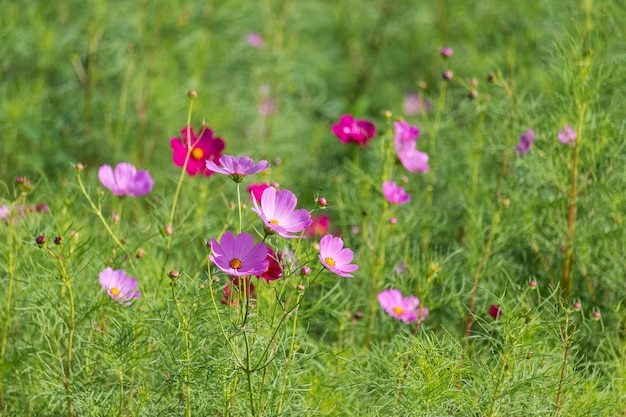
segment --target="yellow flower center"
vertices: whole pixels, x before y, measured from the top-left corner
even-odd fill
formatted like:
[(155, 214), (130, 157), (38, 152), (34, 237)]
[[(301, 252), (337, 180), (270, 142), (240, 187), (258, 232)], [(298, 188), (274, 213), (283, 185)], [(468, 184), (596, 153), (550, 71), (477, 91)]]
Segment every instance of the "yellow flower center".
[(330, 257), (326, 257), (325, 260), (326, 264), (333, 267), (337, 264), (336, 263), (334, 259)]
[(114, 287), (110, 289), (111, 295), (112, 293), (115, 297), (116, 296), (120, 295), (121, 291), (118, 289)]
[(199, 160), (203, 159), (204, 155), (204, 153), (202, 149), (200, 148), (194, 148), (191, 153), (191, 155), (195, 160)]
[(267, 222), (277, 225), (279, 225), (279, 224), (278, 220), (274, 219), (272, 219)]
[(399, 315), (402, 315), (404, 313), (404, 309), (400, 307), (395, 307), (391, 310), (393, 310), (393, 312)]
[(242, 263), (240, 259), (234, 258), (229, 263), (230, 267), (237, 270), (242, 267)]

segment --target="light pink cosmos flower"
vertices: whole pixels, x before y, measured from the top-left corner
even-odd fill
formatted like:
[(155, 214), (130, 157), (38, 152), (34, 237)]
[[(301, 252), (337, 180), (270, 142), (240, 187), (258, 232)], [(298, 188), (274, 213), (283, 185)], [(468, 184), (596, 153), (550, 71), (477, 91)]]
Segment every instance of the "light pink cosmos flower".
[(432, 104), (420, 95), (415, 93), (409, 93), (404, 96), (403, 107), (403, 111), (405, 115), (412, 116), (410, 115), (426, 114), (432, 110)]
[(420, 136), (420, 131), (416, 126), (410, 125), (405, 121), (394, 122), (394, 146), (397, 156), (401, 163), (409, 172), (426, 173), (430, 168), (428, 164), (429, 158), (427, 154), (416, 149), (416, 143)]
[(255, 174), (263, 171), (271, 165), (265, 160), (261, 160), (257, 164), (250, 158), (246, 156), (236, 157), (228, 155), (222, 155), (219, 160), (221, 166), (218, 166), (214, 161), (206, 161), (206, 167), (211, 171), (230, 176), (237, 183), (241, 182), (246, 176)]
[(107, 266), (99, 275), (99, 282), (101, 286), (108, 294), (111, 298), (117, 301), (121, 304), (128, 306), (132, 304), (131, 299), (138, 298), (142, 295), (140, 291), (136, 291), (137, 281), (134, 277), (127, 276), (123, 270), (114, 270)]
[(356, 120), (350, 115), (342, 115), (338, 123), (332, 126), (331, 130), (333, 134), (339, 138), (342, 143), (354, 142), (361, 146), (366, 146), (369, 142), (376, 134), (376, 129), (374, 124), (367, 120)]
[(558, 140), (562, 143), (572, 147), (576, 145), (576, 137), (577, 139), (576, 132), (569, 125), (565, 125), (563, 130), (559, 131), (558, 138)]
[(343, 248), (344, 244), (342, 239), (338, 237), (334, 237), (330, 234), (326, 234), (320, 241), (320, 249), (319, 258), (325, 268), (340, 276), (350, 278), (354, 276), (348, 273), (358, 270), (358, 265), (354, 264), (351, 264), (354, 258), (353, 251), (348, 248)]
[(262, 242), (255, 244), (253, 236), (247, 233), (243, 232), (236, 237), (232, 233), (228, 231), (222, 235), (220, 244), (213, 238), (211, 242), (212, 255), (210, 255), (210, 260), (214, 262), (217, 267), (227, 274), (234, 276), (260, 275), (264, 273), (268, 267), (269, 263), (267, 260), (268, 249), (266, 245)]
[(118, 163), (114, 171), (110, 165), (104, 165), (99, 168), (98, 175), (100, 182), (116, 196), (126, 196), (139, 197), (150, 193), (153, 186), (153, 181), (150, 175), (147, 171), (143, 170), (138, 171), (131, 163)]
[(297, 203), (297, 198), (290, 190), (282, 190), (278, 191), (273, 187), (268, 187), (262, 194), (260, 207), (256, 200), (253, 200), (255, 208), (251, 210), (261, 217), (265, 225), (265, 230), (266, 234), (271, 234), (276, 233), (285, 238), (297, 238), (302, 237), (289, 233), (299, 233), (305, 230), (312, 222), (310, 213), (304, 209), (295, 210)]
[(179, 167), (183, 167), (190, 147), (191, 151), (186, 169), (187, 173), (191, 176), (198, 174), (205, 176), (210, 176), (214, 172), (207, 170), (205, 161), (218, 159), (225, 147), (225, 143), (221, 138), (213, 136), (213, 131), (204, 125), (196, 138), (193, 128), (189, 126), (182, 129), (181, 132), (182, 139), (175, 137), (171, 139), (170, 144), (173, 151), (172, 158), (175, 165)]
[(256, 32), (252, 32), (247, 35), (247, 43), (252, 46), (258, 49), (264, 48), (265, 44), (265, 43), (263, 38), (261, 34)]
[(395, 318), (403, 321), (408, 324), (409, 323), (418, 321), (422, 321), (427, 317), (429, 313), (428, 309), (419, 307), (420, 302), (418, 298), (414, 296), (403, 297), (402, 293), (396, 289), (383, 290), (378, 295), (378, 300), (382, 308), (390, 315)]
[(389, 203), (396, 204), (404, 204), (410, 201), (410, 195), (405, 192), (404, 188), (396, 185), (395, 181), (387, 181), (382, 183), (382, 191), (384, 196)]

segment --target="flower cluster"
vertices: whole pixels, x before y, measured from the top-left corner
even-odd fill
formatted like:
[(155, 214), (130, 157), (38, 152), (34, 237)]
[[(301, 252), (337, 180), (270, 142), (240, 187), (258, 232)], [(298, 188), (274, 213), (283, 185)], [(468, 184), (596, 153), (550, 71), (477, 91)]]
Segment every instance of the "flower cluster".
[(413, 322), (422, 322), (428, 315), (430, 311), (426, 308), (420, 307), (420, 302), (418, 298), (411, 295), (407, 297), (403, 296), (400, 290), (396, 289), (390, 289), (382, 291), (378, 295), (378, 300), (383, 310), (393, 317), (403, 321), (407, 324)]

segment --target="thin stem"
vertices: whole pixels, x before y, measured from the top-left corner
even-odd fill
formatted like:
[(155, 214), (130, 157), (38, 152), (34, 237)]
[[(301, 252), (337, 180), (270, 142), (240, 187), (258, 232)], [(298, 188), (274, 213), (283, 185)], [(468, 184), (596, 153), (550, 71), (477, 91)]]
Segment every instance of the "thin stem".
[[(293, 322), (292, 329), (291, 340), (289, 353), (285, 371), (279, 396), (280, 397), (277, 409), (276, 415), (280, 415), (282, 410), (283, 403), (285, 390), (286, 390), (288, 375), (291, 366), (293, 365), (295, 356), (295, 337), (297, 324), (298, 310), (296, 307)], [(296, 303), (297, 307), (299, 305), (303, 294), (299, 293)]]
[(570, 349), (572, 344), (570, 339), (575, 331), (575, 327), (573, 330), (572, 335), (569, 334), (569, 323), (570, 321), (569, 312), (567, 312), (566, 315), (565, 327), (561, 335), (562, 341), (564, 348), (563, 360), (560, 374), (554, 413), (555, 417), (560, 415), (560, 408), (561, 404), (563, 383), (566, 375), (567, 363)]
[(125, 259), (127, 259), (135, 276), (138, 277), (138, 273), (132, 260), (132, 257), (122, 242), (118, 238), (109, 225), (103, 215), (101, 210), (97, 207), (91, 198), (84, 185), (80, 174), (80, 170), (77, 170), (77, 179), (80, 189), (90, 205), (93, 211), (101, 221), (103, 225), (117, 246), (123, 251), (126, 256)]
[(183, 314), (182, 310), (176, 296), (174, 281), (172, 281), (171, 289), (173, 299), (177, 312), (182, 327), (185, 349), (185, 363), (184, 367), (185, 377), (186, 403), (186, 416), (191, 417), (191, 372), (190, 365), (191, 361), (189, 345), (189, 328), (187, 319)]
[(119, 411), (118, 415), (121, 417), (123, 414), (123, 404), (124, 392), (123, 377), (123, 373), (121, 367), (118, 371), (119, 387)]
[(239, 219), (238, 230), (238, 234), (240, 234), (242, 230), (242, 210), (240, 194), (240, 183), (238, 182), (236, 183), (237, 191), (237, 202)]

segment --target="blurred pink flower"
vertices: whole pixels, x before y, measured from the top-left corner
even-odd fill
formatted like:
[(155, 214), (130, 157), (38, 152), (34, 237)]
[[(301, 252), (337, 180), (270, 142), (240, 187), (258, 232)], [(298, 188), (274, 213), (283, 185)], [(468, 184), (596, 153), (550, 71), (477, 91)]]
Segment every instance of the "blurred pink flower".
[(328, 215), (324, 215), (318, 216), (312, 215), (311, 218), (312, 222), (305, 231), (305, 235), (309, 238), (313, 238), (317, 236), (321, 236), (327, 234), (329, 229), (330, 223), (330, 218)]
[(383, 310), (393, 317), (403, 321), (408, 324), (409, 323), (418, 321), (422, 321), (427, 317), (429, 313), (428, 309), (419, 307), (420, 302), (418, 298), (414, 296), (403, 297), (401, 291), (396, 289), (383, 290), (378, 295), (378, 300)]
[(318, 256), (324, 267), (336, 274), (340, 276), (350, 278), (354, 276), (348, 273), (358, 270), (358, 265), (351, 263), (354, 257), (352, 249), (344, 248), (344, 244), (341, 238), (326, 234), (320, 241), (320, 252)]
[(300, 238), (301, 236), (291, 234), (303, 232), (312, 222), (310, 213), (304, 209), (295, 210), (297, 203), (297, 198), (290, 190), (282, 190), (278, 191), (273, 187), (268, 187), (262, 194), (260, 207), (256, 200), (253, 200), (255, 208), (251, 210), (261, 217), (265, 225), (265, 234), (271, 234), (276, 233), (285, 238)]
[(522, 157), (530, 152), (533, 143), (535, 139), (534, 136), (534, 129), (530, 129), (524, 134), (520, 135), (518, 145), (516, 146), (516, 150), (519, 156)]
[(228, 231), (222, 235), (220, 242), (213, 238), (211, 242), (211, 251), (210, 260), (220, 269), (227, 274), (235, 276), (259, 275), (264, 273), (268, 266), (267, 256), (268, 250), (267, 246), (262, 242), (255, 244), (253, 236), (247, 233), (243, 232), (236, 237), (232, 233)]
[(415, 93), (409, 93), (404, 96), (403, 109), (404, 114), (410, 116), (415, 115), (419, 115), (427, 113), (432, 110), (432, 104), (420, 95)]
[(410, 125), (405, 121), (394, 122), (394, 146), (397, 156), (401, 163), (409, 172), (426, 173), (430, 168), (428, 164), (429, 158), (427, 154), (416, 149), (416, 143), (420, 136), (420, 131), (416, 126)]
[(263, 38), (261, 34), (257, 32), (252, 32), (247, 35), (246, 39), (248, 44), (258, 49), (264, 48), (265, 44), (265, 43)]
[(153, 185), (153, 181), (149, 173), (144, 170), (137, 170), (131, 163), (118, 163), (114, 170), (110, 165), (104, 165), (99, 168), (98, 175), (100, 182), (116, 196), (124, 196), (139, 197), (148, 194), (152, 189)]
[(117, 301), (121, 304), (128, 306), (132, 304), (132, 299), (141, 297), (141, 292), (135, 290), (137, 286), (137, 280), (133, 277), (127, 276), (123, 270), (114, 270), (107, 266), (99, 275), (99, 282), (101, 286), (108, 294), (111, 298)]
[(453, 54), (453, 49), (449, 47), (444, 47), (441, 49), (441, 53), (442, 57), (447, 58), (451, 57)]
[(406, 193), (403, 187), (397, 186), (394, 181), (387, 181), (382, 183), (382, 191), (384, 196), (389, 203), (396, 204), (404, 204), (410, 201), (410, 195)]
[(247, 156), (235, 157), (228, 155), (224, 155), (220, 157), (219, 162), (221, 166), (210, 160), (206, 160), (206, 168), (211, 171), (230, 176), (237, 183), (241, 182), (246, 176), (255, 174), (266, 170), (270, 165), (266, 160), (262, 160), (255, 164), (253, 160)]
[(172, 138), (170, 144), (173, 151), (172, 156), (174, 164), (179, 167), (183, 167), (189, 150), (191, 148), (191, 153), (188, 161), (186, 170), (189, 175), (194, 176), (198, 174), (206, 176), (210, 176), (214, 173), (206, 168), (206, 160), (212, 161), (218, 159), (225, 147), (224, 141), (220, 138), (214, 138), (212, 130), (206, 126), (201, 129), (199, 137), (196, 137), (192, 127), (186, 127), (181, 130), (182, 140), (177, 137)]
[(575, 146), (576, 142), (576, 137), (577, 139), (576, 132), (569, 125), (565, 125), (563, 130), (559, 131), (558, 138), (560, 142), (569, 146)]
[(350, 115), (342, 115), (338, 123), (332, 126), (331, 130), (333, 134), (339, 138), (342, 143), (346, 143), (353, 142), (358, 144), (361, 146), (366, 146), (369, 142), (376, 134), (376, 128), (372, 122), (365, 120), (356, 120)]

